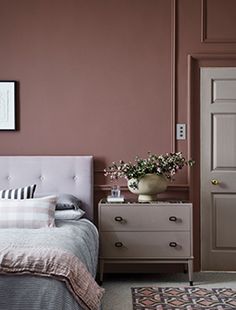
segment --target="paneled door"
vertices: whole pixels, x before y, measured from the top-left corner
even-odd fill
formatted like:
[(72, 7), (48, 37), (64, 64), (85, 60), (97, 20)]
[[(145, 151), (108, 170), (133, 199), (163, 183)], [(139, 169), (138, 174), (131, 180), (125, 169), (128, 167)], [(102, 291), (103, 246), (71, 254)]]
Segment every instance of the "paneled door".
[(236, 68), (201, 68), (201, 260), (202, 270), (236, 270)]

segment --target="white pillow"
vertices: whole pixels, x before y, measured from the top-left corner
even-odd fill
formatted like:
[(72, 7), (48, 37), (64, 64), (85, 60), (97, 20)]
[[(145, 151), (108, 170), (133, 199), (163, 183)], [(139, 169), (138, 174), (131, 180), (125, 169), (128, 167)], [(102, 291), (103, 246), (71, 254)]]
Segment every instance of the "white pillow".
[(12, 199), (14, 200), (6, 199), (0, 199), (0, 228), (30, 228), (55, 227), (55, 208), (57, 201), (56, 196), (50, 196), (46, 197), (32, 199)]
[(58, 220), (78, 220), (86, 213), (82, 210), (80, 209), (76, 210), (56, 210), (55, 213), (55, 219)]

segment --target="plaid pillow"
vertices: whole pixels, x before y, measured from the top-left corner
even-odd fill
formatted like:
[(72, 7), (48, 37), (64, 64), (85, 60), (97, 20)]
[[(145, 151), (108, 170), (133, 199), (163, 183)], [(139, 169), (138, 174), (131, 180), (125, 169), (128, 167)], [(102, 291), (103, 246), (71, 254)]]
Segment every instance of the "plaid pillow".
[(57, 200), (56, 196), (50, 196), (46, 197), (33, 199), (0, 199), (0, 228), (32, 228), (53, 227), (55, 226), (54, 222), (55, 218), (55, 208)]
[(35, 184), (33, 185), (32, 185), (20, 188), (14, 189), (1, 190), (0, 193), (0, 198), (11, 199), (29, 199), (34, 197), (34, 193), (36, 188), (36, 184)]

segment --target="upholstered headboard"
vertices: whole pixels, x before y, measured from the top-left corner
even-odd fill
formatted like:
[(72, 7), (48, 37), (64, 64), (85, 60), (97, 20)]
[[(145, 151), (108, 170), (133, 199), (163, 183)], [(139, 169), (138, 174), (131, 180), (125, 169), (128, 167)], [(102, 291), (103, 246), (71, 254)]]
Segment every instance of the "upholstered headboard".
[(83, 209), (86, 211), (86, 217), (91, 220), (93, 220), (94, 213), (93, 206), (93, 156), (0, 156), (0, 189), (15, 188), (33, 184), (37, 184), (37, 187), (35, 195), (40, 195), (56, 193), (69, 193), (78, 197), (82, 202)]

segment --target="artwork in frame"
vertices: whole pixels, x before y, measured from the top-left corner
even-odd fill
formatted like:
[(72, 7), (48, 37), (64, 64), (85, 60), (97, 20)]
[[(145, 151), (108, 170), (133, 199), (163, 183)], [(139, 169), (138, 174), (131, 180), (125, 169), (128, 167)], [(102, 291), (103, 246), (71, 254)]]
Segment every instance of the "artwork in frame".
[(16, 90), (16, 81), (0, 81), (0, 130), (16, 130), (15, 109), (15, 104), (16, 94), (15, 96)]

